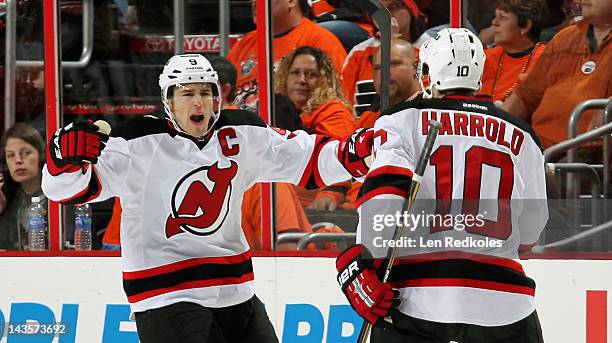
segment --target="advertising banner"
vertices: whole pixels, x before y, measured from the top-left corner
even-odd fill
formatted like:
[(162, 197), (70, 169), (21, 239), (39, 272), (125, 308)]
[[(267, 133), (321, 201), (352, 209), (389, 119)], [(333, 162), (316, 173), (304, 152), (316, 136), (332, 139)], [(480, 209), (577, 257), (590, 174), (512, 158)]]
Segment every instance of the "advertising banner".
[[(122, 289), (120, 259), (113, 257), (5, 257), (0, 264), (0, 303), (0, 343), (40, 342), (73, 343), (137, 343), (136, 325), (130, 318), (130, 309)], [(344, 343), (355, 342), (362, 322), (346, 302), (335, 281), (336, 274), (333, 258), (272, 257), (262, 257), (254, 259), (257, 293), (264, 303), (281, 343)], [(612, 261), (554, 260), (522, 260), (526, 271), (537, 283), (536, 302), (546, 342), (563, 343), (604, 343), (610, 340), (608, 313), (610, 299), (607, 295), (612, 288)]]

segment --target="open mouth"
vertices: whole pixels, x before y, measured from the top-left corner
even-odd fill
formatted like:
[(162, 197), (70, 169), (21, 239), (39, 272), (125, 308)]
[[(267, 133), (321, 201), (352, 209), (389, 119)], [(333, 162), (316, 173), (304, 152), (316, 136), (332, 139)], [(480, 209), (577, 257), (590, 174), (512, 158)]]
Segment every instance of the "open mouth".
[(191, 122), (195, 123), (196, 124), (201, 124), (204, 120), (204, 115), (191, 115), (190, 118)]

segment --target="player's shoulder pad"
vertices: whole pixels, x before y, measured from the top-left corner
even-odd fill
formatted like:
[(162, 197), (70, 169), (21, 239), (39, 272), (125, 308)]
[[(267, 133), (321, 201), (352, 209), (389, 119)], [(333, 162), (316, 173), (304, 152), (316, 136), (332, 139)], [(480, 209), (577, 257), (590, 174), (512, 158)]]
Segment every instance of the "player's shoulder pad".
[(119, 137), (130, 140), (150, 135), (165, 133), (173, 134), (173, 131), (168, 124), (167, 120), (150, 115), (146, 115), (133, 118), (126, 122), (112, 128), (110, 137)]
[(215, 124), (214, 129), (219, 129), (225, 126), (240, 126), (244, 125), (251, 126), (266, 127), (267, 125), (260, 116), (253, 112), (245, 110), (235, 109), (226, 109), (222, 110), (219, 118)]
[[(539, 139), (535, 132), (530, 125), (506, 112), (485, 98), (473, 97), (433, 98), (425, 98), (419, 97), (412, 100), (403, 102), (393, 106), (381, 113), (381, 116), (386, 115), (392, 115), (406, 109), (415, 109), (420, 110), (431, 109), (441, 111), (448, 110), (458, 112), (468, 112), (485, 114), (499, 118), (519, 128), (530, 135), (536, 145), (541, 149), (541, 144)], [(419, 114), (417, 111), (403, 113), (412, 113)]]

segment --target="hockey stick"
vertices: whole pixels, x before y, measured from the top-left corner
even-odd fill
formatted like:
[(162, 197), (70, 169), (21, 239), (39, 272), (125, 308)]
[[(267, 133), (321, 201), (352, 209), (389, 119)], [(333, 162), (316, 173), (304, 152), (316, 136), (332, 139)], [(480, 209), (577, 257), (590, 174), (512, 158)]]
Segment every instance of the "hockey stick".
[(362, 10), (372, 18), (377, 25), (381, 34), (381, 78), (381, 92), (380, 90), (381, 111), (383, 111), (389, 107), (389, 92), (388, 88), (390, 81), (390, 52), (391, 30), (391, 15), (387, 8), (382, 4), (380, 0), (352, 0), (351, 4), (356, 6)]
[[(404, 200), (401, 213), (410, 212), (419, 189), (421, 181), (429, 160), (431, 152), (441, 124), (436, 121), (430, 121), (428, 125), (428, 133), (422, 149), (414, 172), (412, 178), (409, 191), (408, 198)], [(389, 247), (388, 258), (384, 267), (385, 272), (383, 276), (382, 283), (386, 283), (388, 281), (393, 264), (396, 257), (397, 246)], [(368, 340), (372, 326), (370, 322), (364, 320), (357, 342), (364, 343)], [(397, 241), (403, 236), (405, 229), (402, 221), (394, 232), (393, 241)]]

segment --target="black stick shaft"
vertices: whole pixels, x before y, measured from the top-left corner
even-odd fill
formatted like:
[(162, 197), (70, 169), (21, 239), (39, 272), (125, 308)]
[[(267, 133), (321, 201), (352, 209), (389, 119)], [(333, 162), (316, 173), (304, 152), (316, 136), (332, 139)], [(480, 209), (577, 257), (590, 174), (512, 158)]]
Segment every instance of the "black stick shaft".
[[(413, 203), (418, 191), (422, 177), (429, 162), (429, 159), (441, 124), (436, 121), (430, 121), (428, 127), (428, 133), (417, 163), (410, 186), (409, 197), (403, 201), (402, 212), (411, 211)], [(397, 249), (396, 246), (389, 248), (388, 257), (384, 269), (385, 271), (382, 282), (386, 283), (388, 279), (396, 256)], [(358, 343), (366, 343), (369, 337), (372, 326), (370, 322), (364, 320), (364, 322), (357, 340)], [(405, 225), (399, 225), (394, 232), (393, 240), (396, 241), (401, 238), (405, 230)]]

